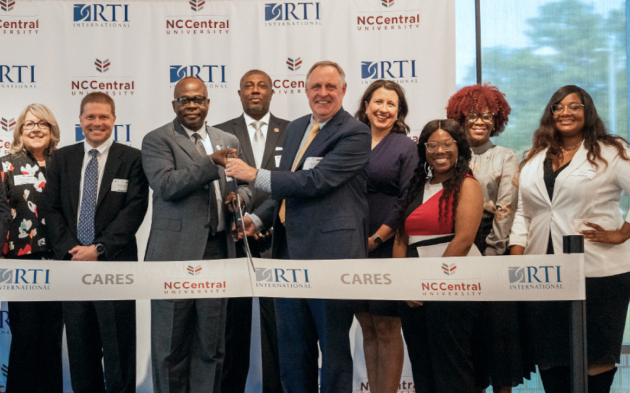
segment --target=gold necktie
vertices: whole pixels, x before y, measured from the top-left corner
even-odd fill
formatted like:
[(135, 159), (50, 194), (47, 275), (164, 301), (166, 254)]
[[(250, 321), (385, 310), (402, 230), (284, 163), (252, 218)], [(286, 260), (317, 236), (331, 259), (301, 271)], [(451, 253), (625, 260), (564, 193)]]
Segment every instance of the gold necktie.
[[(298, 166), (305, 152), (314, 138), (317, 134), (319, 130), (319, 123), (314, 123), (305, 143), (298, 155), (294, 165), (293, 164), (292, 172), (294, 172)], [(283, 199), (279, 212), (280, 222), (283, 223), (285, 222), (286, 208), (286, 199)]]

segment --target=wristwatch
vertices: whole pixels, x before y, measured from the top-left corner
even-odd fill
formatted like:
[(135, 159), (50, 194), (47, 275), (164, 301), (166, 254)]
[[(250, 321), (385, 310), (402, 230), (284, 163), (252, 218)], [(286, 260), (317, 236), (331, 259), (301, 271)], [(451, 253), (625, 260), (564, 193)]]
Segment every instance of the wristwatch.
[(105, 246), (103, 244), (99, 243), (97, 244), (95, 244), (95, 249), (98, 254), (101, 255), (105, 252)]
[(383, 240), (376, 234), (372, 236), (372, 238), (377, 248), (381, 246), (383, 244)]

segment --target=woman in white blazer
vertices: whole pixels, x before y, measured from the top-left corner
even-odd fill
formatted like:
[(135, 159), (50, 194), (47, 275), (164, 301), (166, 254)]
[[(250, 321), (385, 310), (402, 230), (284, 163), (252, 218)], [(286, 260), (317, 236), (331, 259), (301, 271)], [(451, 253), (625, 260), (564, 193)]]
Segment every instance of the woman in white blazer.
[[(534, 147), (527, 152), (521, 167), (518, 208), (510, 236), (511, 255), (562, 253), (563, 236), (581, 234), (585, 237), (585, 254), (587, 325), (587, 347), (589, 371), (589, 393), (609, 392), (616, 370), (615, 363), (619, 363), (623, 332), (630, 295), (630, 244), (630, 222), (623, 220), (619, 206), (622, 191), (630, 191), (630, 162), (626, 140), (607, 134), (589, 93), (576, 86), (570, 85), (559, 89), (550, 99), (533, 138)], [(540, 370), (546, 393), (569, 391), (570, 383), (569, 363), (570, 349), (569, 305), (565, 302), (533, 302), (527, 304), (533, 356)]]

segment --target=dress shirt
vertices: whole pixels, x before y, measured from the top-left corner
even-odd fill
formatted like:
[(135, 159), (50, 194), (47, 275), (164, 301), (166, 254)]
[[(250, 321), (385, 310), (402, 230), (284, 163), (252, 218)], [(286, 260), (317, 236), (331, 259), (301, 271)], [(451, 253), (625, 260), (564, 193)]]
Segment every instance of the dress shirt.
[[(262, 190), (268, 193), (271, 193), (271, 171), (266, 169), (258, 169), (254, 185), (255, 188)], [(306, 142), (313, 126), (316, 122), (312, 115), (310, 121), (304, 132), (304, 134), (295, 156), (291, 167), (295, 166), (297, 158), (299, 154)], [(249, 214), (249, 215), (257, 229), (261, 229), (262, 225), (262, 222), (259, 217), (253, 214)], [(319, 123), (319, 129), (318, 134), (323, 129), (328, 120)]]
[[(259, 169), (257, 173), (256, 179), (254, 184), (255, 188), (262, 190), (268, 193), (271, 193), (271, 171), (266, 169)], [(295, 156), (291, 167), (293, 168), (295, 166), (297, 158), (299, 154), (306, 142), (313, 126), (316, 122), (312, 115), (309, 124), (304, 131), (304, 135)], [(323, 129), (328, 120), (319, 123), (319, 129), (318, 134)]]
[[(224, 214), (223, 209), (222, 193), (221, 193), (219, 180), (216, 180), (211, 183), (215, 188), (215, 194), (217, 199), (218, 213), (217, 211), (218, 217), (217, 233), (225, 230)], [(191, 130), (182, 125), (184, 129), (193, 143), (195, 145), (195, 138), (192, 136), (195, 132), (200, 135), (203, 144), (207, 154), (212, 154), (215, 150), (212, 145), (210, 138), (206, 130), (205, 126), (202, 126), (200, 130), (194, 131)], [(228, 148), (226, 146), (221, 148)]]
[(98, 175), (97, 198), (97, 202), (100, 191), (100, 187), (103, 176), (105, 166), (110, 148), (114, 141), (113, 135), (111, 137), (96, 148), (93, 147), (84, 139), (84, 159), (82, 164), (80, 186), (79, 184), (80, 196), (77, 212), (77, 222), (78, 224), (81, 210), (81, 206), (83, 195), (83, 190), (86, 167), (91, 159), (92, 158), (89, 152), (95, 148), (98, 152), (96, 156), (98, 163)]
[[(253, 149), (254, 146), (254, 137), (256, 130), (253, 124), (256, 120), (252, 118), (245, 113), (243, 113), (244, 119), (247, 126), (249, 137)], [(263, 140), (266, 141), (267, 131), (268, 133), (268, 128), (270, 120), (270, 112), (266, 112), (268, 113), (259, 120), (262, 122), (261, 131), (263, 135)], [(259, 168), (261, 163), (257, 163), (257, 168)], [(262, 153), (261, 156), (262, 158)]]

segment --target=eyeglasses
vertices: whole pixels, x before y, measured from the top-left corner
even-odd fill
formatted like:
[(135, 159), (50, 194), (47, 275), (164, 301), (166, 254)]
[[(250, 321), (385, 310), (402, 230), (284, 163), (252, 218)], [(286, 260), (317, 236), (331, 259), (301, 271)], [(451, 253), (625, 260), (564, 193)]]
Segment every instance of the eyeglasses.
[(477, 121), (477, 119), (481, 118), (483, 122), (488, 123), (492, 123), (494, 115), (494, 113), (488, 112), (479, 113), (473, 112), (471, 112), (466, 115), (466, 120), (471, 123), (473, 123)]
[(178, 102), (181, 106), (186, 106), (190, 104), (192, 102), (197, 106), (201, 106), (205, 104), (209, 98), (200, 96), (193, 97), (189, 97), (183, 96), (185, 97), (180, 97), (175, 99), (174, 101)]
[(559, 115), (563, 113), (565, 109), (566, 108), (568, 108), (568, 113), (571, 114), (577, 114), (581, 107), (584, 107), (584, 104), (576, 103), (571, 103), (566, 107), (564, 106), (560, 104), (553, 105), (551, 108), (552, 113), (555, 115)]
[(40, 130), (44, 131), (48, 130), (50, 128), (50, 124), (49, 123), (42, 120), (38, 121), (40, 122), (35, 122), (29, 121), (25, 122), (22, 126), (23, 129), (29, 131), (33, 130), (37, 125)]
[(425, 146), (428, 152), (433, 153), (437, 152), (440, 146), (441, 146), (444, 151), (451, 151), (456, 145), (456, 141), (454, 140), (443, 140), (445, 141), (437, 142), (427, 142), (426, 141)]

